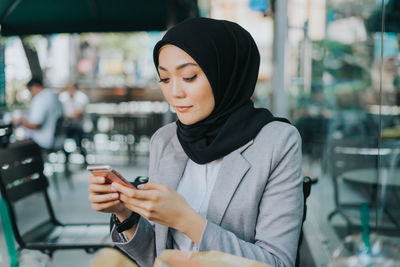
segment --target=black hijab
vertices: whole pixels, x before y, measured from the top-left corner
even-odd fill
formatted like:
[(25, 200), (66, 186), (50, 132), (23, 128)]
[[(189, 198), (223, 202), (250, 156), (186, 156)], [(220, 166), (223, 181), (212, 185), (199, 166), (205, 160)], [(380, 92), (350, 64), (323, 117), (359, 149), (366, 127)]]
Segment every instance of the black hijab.
[(193, 18), (184, 21), (171, 28), (156, 45), (153, 52), (153, 58), (157, 69), (160, 48), (167, 44), (172, 44), (182, 49), (194, 59), (204, 72), (207, 77), (212, 88), (215, 100), (215, 106), (213, 112), (206, 118), (192, 125), (186, 125), (177, 120), (177, 133), (178, 139), (185, 152), (191, 160), (199, 164), (204, 164), (225, 156), (253, 139), (264, 125), (275, 120), (288, 121), (284, 119), (274, 117), (269, 110), (255, 108), (250, 98), (253, 94), (258, 76), (260, 57), (256, 44), (250, 34), (238, 24), (228, 21), (205, 18)]

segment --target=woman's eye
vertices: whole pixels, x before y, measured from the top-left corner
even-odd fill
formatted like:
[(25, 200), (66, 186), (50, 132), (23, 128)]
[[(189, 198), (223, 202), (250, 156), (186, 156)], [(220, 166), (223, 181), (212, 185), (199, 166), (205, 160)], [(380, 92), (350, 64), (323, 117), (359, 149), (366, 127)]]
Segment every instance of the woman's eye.
[(193, 76), (188, 78), (182, 78), (186, 81), (192, 81), (196, 79), (197, 75), (197, 74)]
[(159, 82), (162, 83), (167, 83), (169, 80), (169, 78), (163, 78), (165, 79), (160, 78)]

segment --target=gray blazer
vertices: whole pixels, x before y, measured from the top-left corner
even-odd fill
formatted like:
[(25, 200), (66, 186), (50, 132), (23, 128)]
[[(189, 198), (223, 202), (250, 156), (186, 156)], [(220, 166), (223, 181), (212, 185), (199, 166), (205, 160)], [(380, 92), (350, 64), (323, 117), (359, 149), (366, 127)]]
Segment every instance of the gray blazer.
[[(303, 212), (303, 201), (302, 186), (303, 176), (301, 170), (301, 139), (297, 130), (289, 124), (275, 121), (264, 126), (255, 138), (243, 146), (224, 157), (220, 169), (210, 200), (206, 218), (207, 222), (199, 244), (199, 251), (215, 250), (267, 263), (273, 266), (294, 266)], [(153, 181), (165, 184), (176, 190), (179, 181), (183, 174), (188, 158), (177, 139), (175, 122), (161, 128), (153, 136), (150, 143), (149, 177)], [(150, 222), (141, 217), (136, 233), (132, 239), (128, 241), (113, 229), (112, 236), (114, 243), (129, 255), (141, 266), (153, 266), (154, 260), (164, 249), (172, 248), (172, 242), (169, 234), (168, 227)]]

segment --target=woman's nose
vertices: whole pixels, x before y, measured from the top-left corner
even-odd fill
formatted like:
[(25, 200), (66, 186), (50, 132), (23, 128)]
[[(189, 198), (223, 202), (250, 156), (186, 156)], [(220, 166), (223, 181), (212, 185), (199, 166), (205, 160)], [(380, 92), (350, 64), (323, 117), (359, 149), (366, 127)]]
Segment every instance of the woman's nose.
[(172, 93), (173, 97), (180, 98), (184, 97), (185, 96), (185, 92), (184, 91), (179, 84), (175, 81), (174, 83), (173, 81), (172, 88)]

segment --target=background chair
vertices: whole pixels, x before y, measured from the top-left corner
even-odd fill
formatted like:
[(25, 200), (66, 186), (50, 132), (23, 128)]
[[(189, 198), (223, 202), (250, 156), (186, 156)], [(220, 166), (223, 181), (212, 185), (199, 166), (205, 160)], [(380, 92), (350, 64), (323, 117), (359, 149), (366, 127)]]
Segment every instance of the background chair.
[[(346, 173), (353, 170), (369, 170), (377, 173), (380, 168), (384, 168), (387, 161), (387, 157), (392, 153), (386, 148), (378, 149), (377, 140), (338, 139), (331, 139), (329, 149), (329, 172), (333, 183), (335, 208), (328, 216), (328, 221), (331, 221), (334, 216), (339, 215), (346, 221), (347, 235), (354, 231), (359, 232), (360, 220), (359, 209), (361, 204), (367, 203), (370, 209), (371, 226), (373, 226), (377, 215), (376, 210), (377, 205), (380, 205), (378, 198), (379, 189), (378, 182), (372, 183), (352, 182), (351, 179), (346, 179)], [(385, 206), (383, 223), (381, 229), (389, 230), (399, 226), (397, 220), (392, 214)], [(378, 167), (378, 157), (381, 157), (381, 163)], [(367, 177), (359, 177), (361, 181)]]
[[(367, 203), (371, 206), (371, 198), (366, 196), (365, 192), (372, 189), (368, 186), (357, 185), (357, 187), (343, 180), (343, 173), (350, 170), (366, 168), (377, 168), (378, 156), (373, 154), (363, 153), (365, 154), (359, 153), (364, 148), (373, 147), (354, 139), (331, 139), (329, 146), (329, 162), (328, 166), (330, 175), (333, 183), (334, 199), (335, 208), (328, 216), (328, 221), (331, 221), (334, 216), (339, 215), (346, 221), (347, 233), (349, 234), (355, 226), (360, 225), (358, 212), (359, 208), (362, 203)], [(364, 194), (360, 193), (364, 190)]]
[[(57, 120), (54, 134), (54, 138), (53, 143), (51, 147), (46, 149), (42, 147), (42, 153), (44, 163), (45, 161), (45, 166), (50, 167), (51, 173), (52, 173), (51, 177), (55, 187), (58, 197), (61, 198), (61, 192), (59, 182), (59, 173), (57, 165), (61, 164), (60, 163), (60, 156), (61, 154), (63, 163), (64, 167), (64, 170), (61, 178), (66, 178), (70, 188), (73, 189), (73, 185), (71, 177), (71, 173), (69, 169), (69, 153), (66, 152), (64, 148), (64, 143), (66, 139), (66, 129), (64, 126), (64, 118), (60, 116)], [(47, 175), (50, 176), (50, 174)]]
[[(311, 188), (312, 184), (314, 184), (319, 180), (315, 179), (314, 180), (307, 176), (305, 176), (303, 180), (303, 194), (304, 200), (302, 225), (302, 227), (305, 220), (306, 220), (307, 208), (306, 202), (311, 192)], [(300, 235), (298, 245), (296, 260), (295, 266), (298, 267), (300, 266), (300, 248), (302, 244), (303, 240), (303, 228), (300, 233)]]
[(12, 133), (13, 129), (13, 125), (11, 124), (2, 124), (0, 120), (0, 147), (5, 147), (8, 145), (10, 137)]
[[(14, 235), (20, 249), (28, 249), (39, 250), (51, 256), (54, 251), (62, 249), (83, 249), (88, 252), (92, 252), (100, 248), (107, 247), (111, 247), (111, 242), (109, 238), (109, 224), (90, 224), (86, 223), (76, 224), (64, 224), (58, 221), (53, 210), (50, 199), (47, 192), (48, 182), (43, 173), (43, 167), (42, 150), (33, 142), (28, 140), (11, 144), (6, 148), (0, 149), (0, 187), (2, 195), (8, 209)], [(26, 209), (26, 205), (29, 205), (29, 209)], [(20, 212), (24, 209), (24, 213)]]

